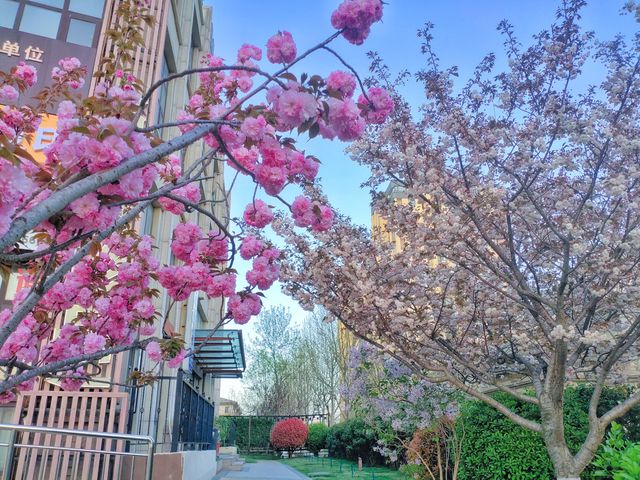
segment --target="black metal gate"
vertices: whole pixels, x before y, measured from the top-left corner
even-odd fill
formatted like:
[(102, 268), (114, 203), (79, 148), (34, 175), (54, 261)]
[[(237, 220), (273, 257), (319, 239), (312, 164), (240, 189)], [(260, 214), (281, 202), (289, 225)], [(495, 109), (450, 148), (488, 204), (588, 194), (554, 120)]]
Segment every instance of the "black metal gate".
[(208, 401), (183, 379), (183, 373), (180, 369), (178, 372), (175, 409), (171, 451), (196, 450), (208, 450), (215, 449), (213, 428), (214, 424), (214, 405)]

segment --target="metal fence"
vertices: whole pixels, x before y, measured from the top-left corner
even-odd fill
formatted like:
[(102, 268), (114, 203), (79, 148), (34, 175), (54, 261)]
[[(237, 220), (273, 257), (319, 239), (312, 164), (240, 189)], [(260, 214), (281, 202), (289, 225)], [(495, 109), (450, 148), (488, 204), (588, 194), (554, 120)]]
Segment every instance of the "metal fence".
[(328, 424), (329, 414), (310, 414), (308, 415), (294, 415), (286, 416), (270, 415), (222, 416), (217, 417), (216, 423), (220, 431), (221, 441), (224, 446), (236, 446), (241, 453), (261, 453), (273, 451), (270, 441), (270, 433), (274, 424), (281, 420), (289, 418), (299, 418), (308, 424), (319, 422)]
[[(6, 424), (0, 424), (0, 432), (3, 437), (0, 446), (7, 450), (2, 458), (2, 480), (59, 480), (63, 479), (102, 480), (137, 478), (151, 479), (154, 448), (154, 443), (152, 437), (105, 432), (86, 431), (47, 427)], [(139, 469), (143, 469), (144, 476), (140, 475)]]
[(173, 418), (172, 451), (199, 450), (208, 450), (215, 449), (213, 436), (214, 412), (214, 405), (209, 402), (182, 378), (182, 370), (178, 373), (175, 412)]
[(215, 449), (215, 444), (213, 439), (214, 405), (205, 398), (191, 385), (185, 379), (185, 373), (179, 369), (176, 376), (158, 376), (151, 386), (140, 389), (133, 388), (130, 393), (131, 397), (128, 415), (128, 431), (135, 434), (151, 436), (156, 439), (156, 452), (161, 453), (175, 452), (189, 450), (204, 450)]

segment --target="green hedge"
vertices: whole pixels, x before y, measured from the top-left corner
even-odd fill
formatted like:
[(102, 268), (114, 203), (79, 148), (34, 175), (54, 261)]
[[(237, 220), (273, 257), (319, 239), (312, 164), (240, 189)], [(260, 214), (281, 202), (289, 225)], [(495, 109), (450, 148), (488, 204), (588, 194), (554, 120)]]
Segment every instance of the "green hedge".
[(317, 455), (319, 451), (327, 447), (327, 440), (329, 429), (325, 424), (321, 423), (314, 423), (309, 426), (309, 431), (306, 444), (306, 448), (315, 455)]
[(374, 429), (361, 420), (357, 418), (333, 425), (329, 430), (327, 437), (327, 447), (329, 452), (329, 456), (335, 458), (340, 458), (357, 461), (358, 457), (362, 458), (364, 464), (371, 466), (376, 465), (384, 465), (386, 460), (374, 449), (377, 445), (377, 437)]
[(240, 451), (246, 451), (250, 448), (270, 448), (270, 432), (277, 419), (268, 417), (257, 417), (219, 416), (216, 421), (216, 425), (219, 429), (221, 437), (221, 441), (223, 445), (236, 445)]
[[(462, 405), (460, 421), (458, 427), (460, 436), (464, 431), (459, 480), (502, 480), (507, 479), (530, 480), (540, 480), (553, 479), (553, 468), (540, 434), (525, 429), (516, 425), (494, 409), (478, 401), (469, 401)], [(575, 453), (586, 437), (588, 426), (588, 404), (592, 389), (588, 384), (569, 388), (565, 393), (565, 435), (569, 448)], [(535, 405), (517, 401), (507, 394), (499, 393), (493, 396), (500, 401), (511, 410), (528, 419), (539, 420), (539, 412)], [(610, 388), (604, 390), (598, 413), (602, 413), (628, 396), (628, 391), (623, 388)], [(628, 429), (628, 439), (636, 441), (640, 432), (640, 408), (635, 408), (619, 421)], [(593, 467), (585, 471), (583, 478), (592, 478)]]

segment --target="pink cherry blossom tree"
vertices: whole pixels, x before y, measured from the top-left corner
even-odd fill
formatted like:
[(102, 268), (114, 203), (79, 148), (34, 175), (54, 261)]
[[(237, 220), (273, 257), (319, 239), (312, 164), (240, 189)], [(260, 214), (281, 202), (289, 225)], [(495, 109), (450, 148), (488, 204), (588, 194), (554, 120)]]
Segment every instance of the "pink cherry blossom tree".
[[(398, 93), (407, 74), (394, 81), (379, 57), (373, 55), (374, 82), (395, 90), (396, 110), (387, 124), (369, 128), (365, 137), (350, 147), (354, 160), (371, 168), (370, 185), (375, 192), (390, 184), (386, 193), (376, 193), (372, 205), (382, 221), (372, 234), (340, 217), (331, 230), (311, 236), (295, 232), (287, 219), (278, 220), (278, 229), (289, 238), (291, 254), (282, 269), (288, 290), (307, 306), (319, 302), (357, 336), (365, 338), (432, 383), (446, 383), (490, 405), (521, 426), (540, 433), (559, 477), (576, 479), (592, 459), (610, 423), (640, 402), (640, 390), (607, 412), (599, 403), (604, 384), (624, 382), (633, 361), (637, 366), (640, 317), (640, 37), (600, 41), (580, 27), (581, 0), (563, 2), (551, 27), (537, 34), (529, 47), (523, 47), (506, 21), (498, 26), (505, 38), (506, 68), (496, 73), (496, 56), (488, 54), (465, 84), (459, 82), (456, 68), (443, 69), (432, 49), (430, 25), (420, 32), (427, 66), (415, 76), (423, 85), (427, 100), (418, 113)], [(562, 397), (568, 382), (589, 381), (595, 385), (588, 409), (588, 436), (578, 451), (570, 451), (565, 441)], [(540, 420), (522, 418), (487, 394), (489, 387), (539, 407)], [(629, 2), (626, 8), (640, 18), (640, 8)], [(595, 71), (602, 75), (599, 83), (591, 85)]]
[[(289, 131), (328, 138), (356, 139), (367, 125), (390, 113), (387, 107), (378, 113), (380, 98), (390, 99), (389, 94), (364, 90), (357, 104), (352, 98), (356, 81), (353, 72), (331, 73), (332, 82), (319, 75), (296, 77), (289, 69), (342, 36), (353, 43), (362, 43), (372, 24), (382, 19), (381, 0), (345, 0), (331, 18), (340, 25), (330, 37), (299, 54), (290, 32), (279, 32), (267, 42), (266, 58), (276, 64), (270, 72), (259, 64), (263, 51), (255, 45), (241, 45), (235, 64), (227, 64), (213, 55), (203, 59), (203, 67), (170, 75), (146, 89), (132, 74), (130, 52), (142, 44), (141, 26), (153, 22), (146, 1), (131, 0), (118, 7), (121, 29), (107, 32), (114, 47), (113, 55), (101, 60), (94, 96), (80, 99), (74, 92), (86, 82), (86, 68), (75, 58), (64, 58), (51, 73), (51, 84), (27, 103), (38, 75), (48, 75), (22, 63), (0, 76), (0, 126), (0, 266), (27, 268), (33, 285), (18, 292), (11, 308), (0, 311), (0, 399), (10, 401), (18, 391), (31, 388), (36, 377), (61, 377), (63, 389), (78, 388), (91, 377), (90, 365), (103, 356), (143, 347), (151, 360), (167, 360), (173, 368), (191, 353), (180, 338), (154, 339), (154, 325), (163, 321), (168, 312), (154, 309), (154, 280), (176, 301), (185, 300), (194, 291), (226, 300), (225, 322), (245, 323), (261, 310), (261, 291), (268, 289), (279, 277), (281, 252), (259, 234), (275, 218), (272, 203), (283, 205), (300, 227), (320, 232), (329, 228), (334, 215), (330, 207), (316, 198), (298, 197), (292, 205), (282, 196), (287, 185), (311, 185), (318, 171), (318, 160), (297, 148)], [(253, 180), (262, 198), (249, 198), (242, 224), (236, 229), (224, 218), (219, 218), (201, 191), (215, 162), (222, 162)], [(200, 85), (179, 116), (162, 124), (146, 124), (143, 120), (153, 93), (163, 85), (185, 75), (199, 75)], [(164, 210), (178, 216), (170, 249), (178, 263), (163, 266), (154, 255), (154, 239), (139, 232), (135, 223), (146, 207), (156, 200)], [(57, 109), (58, 137), (47, 149), (44, 164), (35, 162), (21, 146), (23, 138), (35, 133), (41, 114)], [(185, 166), (176, 153), (202, 139), (210, 149), (199, 159)], [(237, 289), (234, 265), (238, 253), (253, 264), (247, 275), (248, 288)], [(212, 225), (208, 230), (185, 220), (184, 212), (197, 212)], [(156, 132), (169, 127), (179, 127), (182, 134), (163, 142)], [(27, 238), (34, 238), (38, 247), (26, 250)]]

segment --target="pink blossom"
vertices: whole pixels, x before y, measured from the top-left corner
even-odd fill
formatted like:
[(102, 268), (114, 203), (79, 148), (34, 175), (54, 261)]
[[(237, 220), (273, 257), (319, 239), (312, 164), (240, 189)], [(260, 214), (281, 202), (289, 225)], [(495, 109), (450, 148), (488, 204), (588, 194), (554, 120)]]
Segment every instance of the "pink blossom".
[[(194, 183), (190, 183), (183, 187), (178, 188), (172, 191), (172, 195), (180, 197), (191, 203), (197, 203), (200, 199), (201, 195), (200, 190), (198, 185)], [(181, 214), (185, 211), (185, 207), (183, 203), (162, 196), (158, 201), (163, 208), (168, 211), (177, 215)]]
[(169, 360), (167, 364), (169, 368), (178, 368), (182, 362), (185, 358), (187, 353), (185, 349), (181, 349), (174, 357)]
[(358, 100), (358, 104), (366, 113), (366, 118), (369, 123), (378, 124), (384, 123), (387, 118), (394, 109), (394, 101), (385, 89), (378, 87), (373, 87), (368, 90), (367, 94), (369, 101), (367, 99), (362, 93)]
[(278, 263), (264, 256), (260, 256), (253, 259), (252, 269), (247, 272), (246, 277), (247, 281), (250, 285), (255, 286), (263, 290), (267, 289), (279, 278), (280, 272), (280, 267)]
[(72, 212), (81, 218), (85, 218), (92, 214), (97, 212), (100, 207), (100, 203), (98, 199), (96, 194), (92, 192), (85, 195), (74, 201), (70, 204), (70, 208)]
[(247, 117), (243, 122), (241, 126), (241, 131), (245, 134), (247, 138), (258, 141), (263, 137), (268, 134), (273, 135), (274, 131), (272, 127), (267, 123), (263, 115), (259, 115), (257, 118)]
[(190, 261), (190, 255), (204, 234), (198, 225), (187, 221), (176, 226), (173, 233), (173, 240), (171, 244), (171, 250), (177, 259), (187, 262)]
[(0, 405), (5, 405), (14, 402), (16, 399), (16, 395), (13, 391), (9, 390), (4, 392), (0, 393)]
[(32, 66), (26, 64), (25, 62), (21, 61), (15, 68), (14, 66), (13, 74), (18, 78), (24, 81), (30, 87), (34, 85), (37, 81), (37, 73), (36, 69)]
[(246, 223), (257, 228), (262, 228), (271, 223), (274, 217), (272, 210), (263, 200), (256, 199), (245, 208), (243, 217)]
[(291, 34), (287, 31), (280, 31), (270, 38), (267, 43), (267, 58), (272, 63), (291, 63), (296, 57), (297, 51), (295, 43)]
[(238, 51), (237, 60), (240, 62), (245, 62), (246, 60), (253, 59), (257, 61), (260, 61), (262, 57), (262, 52), (260, 48), (254, 45), (248, 44), (243, 44)]
[(318, 114), (318, 103), (314, 96), (309, 93), (303, 92), (292, 88), (285, 91), (279, 96), (274, 104), (274, 109), (284, 129), (291, 129), (300, 125)]
[(334, 214), (330, 207), (323, 205), (318, 202), (313, 202), (309, 199), (303, 196), (298, 196), (292, 204), (291, 209), (295, 225), (302, 227), (309, 227), (313, 230), (319, 232), (328, 230), (333, 225)]
[(17, 89), (10, 85), (5, 85), (0, 87), (0, 102), (6, 103), (10, 103), (15, 101), (19, 98), (19, 93)]
[(217, 229), (213, 229), (207, 234), (208, 238), (198, 242), (197, 247), (191, 254), (191, 261), (197, 261), (199, 257), (204, 261), (212, 261), (215, 263), (225, 262), (229, 256), (229, 240), (226, 235)]
[(57, 114), (59, 119), (69, 119), (76, 115), (76, 107), (74, 103), (68, 100), (63, 100), (59, 105), (57, 110)]
[(149, 298), (143, 298), (134, 304), (134, 310), (139, 314), (141, 318), (148, 319), (152, 317), (155, 313), (155, 309), (152, 302)]
[(331, 19), (332, 26), (337, 29), (342, 30), (344, 38), (351, 43), (358, 45), (362, 44), (369, 34), (371, 25), (376, 22), (381, 20), (382, 16), (382, 0), (344, 0), (332, 14)]
[(247, 235), (243, 240), (240, 247), (239, 251), (242, 258), (246, 260), (252, 258), (260, 253), (264, 249), (265, 245), (261, 240), (256, 237), (252, 235)]
[(258, 149), (254, 146), (249, 149), (244, 147), (240, 147), (232, 150), (232, 155), (235, 162), (229, 158), (228, 163), (231, 167), (237, 170), (239, 169), (238, 164), (243, 168), (250, 172), (254, 171), (256, 166), (259, 155)]
[(252, 316), (259, 314), (262, 307), (262, 304), (259, 296), (252, 293), (247, 293), (243, 294), (237, 294), (228, 299), (228, 313), (234, 320), (238, 324), (246, 324)]
[(160, 362), (162, 359), (162, 351), (160, 345), (157, 341), (151, 341), (145, 346), (145, 351), (151, 360), (155, 362)]
[(104, 349), (106, 342), (106, 338), (93, 332), (89, 332), (85, 337), (84, 342), (84, 353), (91, 354), (99, 351)]
[(235, 293), (236, 285), (236, 274), (220, 274), (209, 277), (205, 288), (206, 294), (213, 298), (220, 297), (230, 297)]
[(283, 189), (287, 181), (288, 173), (284, 167), (263, 165), (258, 165), (255, 169), (255, 176), (256, 180), (264, 189), (267, 194), (272, 195), (278, 195)]
[(141, 326), (140, 330), (140, 334), (144, 336), (151, 336), (155, 334), (156, 328), (153, 324), (145, 324)]
[(344, 99), (351, 98), (356, 88), (356, 80), (353, 74), (342, 71), (333, 71), (328, 76), (326, 80), (327, 87), (332, 90), (341, 94)]
[(332, 130), (340, 140), (347, 141), (351, 141), (360, 137), (364, 131), (365, 127), (365, 121), (361, 116), (358, 108), (352, 100), (340, 100), (333, 98), (328, 99), (329, 109), (329, 124)]
[(62, 379), (60, 383), (62, 389), (66, 391), (76, 391), (80, 389), (85, 382), (86, 371), (83, 367), (79, 367), (71, 373), (65, 375)]

